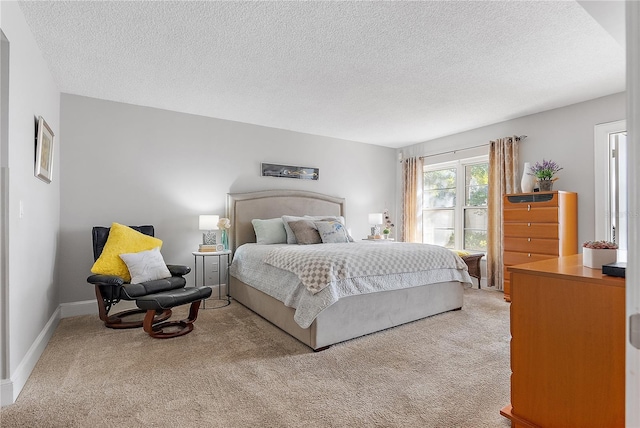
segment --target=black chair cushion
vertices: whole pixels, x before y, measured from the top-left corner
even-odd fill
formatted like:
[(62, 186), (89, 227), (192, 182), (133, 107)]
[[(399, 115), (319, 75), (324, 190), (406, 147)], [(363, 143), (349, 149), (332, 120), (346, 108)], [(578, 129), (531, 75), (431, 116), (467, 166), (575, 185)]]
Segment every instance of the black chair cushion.
[(190, 287), (177, 290), (148, 295), (136, 299), (136, 304), (140, 309), (151, 310), (156, 310), (169, 309), (181, 305), (208, 298), (212, 293), (212, 289), (209, 287)]
[(121, 288), (121, 298), (127, 300), (134, 300), (142, 296), (149, 294), (153, 294), (161, 292), (173, 290), (185, 287), (186, 283), (186, 279), (180, 276), (172, 276), (172, 277), (135, 284), (124, 284)]
[[(96, 261), (100, 256), (103, 250), (110, 232), (110, 227), (93, 227), (92, 232), (94, 261)], [(149, 236), (154, 236), (154, 227), (151, 225), (145, 225), (141, 226), (128, 226), (131, 228), (139, 232)]]

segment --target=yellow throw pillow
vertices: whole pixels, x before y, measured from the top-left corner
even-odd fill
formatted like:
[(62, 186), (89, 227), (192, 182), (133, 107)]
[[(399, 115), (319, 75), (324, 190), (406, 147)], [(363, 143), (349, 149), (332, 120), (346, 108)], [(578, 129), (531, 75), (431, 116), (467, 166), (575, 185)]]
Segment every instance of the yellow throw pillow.
[(462, 257), (470, 255), (471, 253), (467, 251), (461, 250), (450, 250), (454, 252), (459, 256)]
[(100, 256), (96, 261), (90, 271), (95, 274), (114, 275), (119, 276), (129, 282), (131, 278), (128, 268), (124, 262), (120, 257), (120, 254), (133, 253), (150, 250), (154, 248), (163, 246), (160, 239), (146, 235), (126, 226), (117, 223), (113, 223), (103, 250)]

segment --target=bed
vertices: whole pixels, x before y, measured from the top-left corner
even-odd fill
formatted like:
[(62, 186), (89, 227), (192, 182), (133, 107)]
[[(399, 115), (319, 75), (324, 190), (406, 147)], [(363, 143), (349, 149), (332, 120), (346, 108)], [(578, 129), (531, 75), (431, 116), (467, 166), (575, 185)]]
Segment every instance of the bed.
[[(255, 244), (256, 238), (252, 219), (273, 219), (288, 215), (295, 216), (345, 216), (345, 199), (312, 192), (291, 190), (270, 190), (257, 192), (228, 194), (227, 214), (231, 222), (230, 245), (234, 255), (231, 271), (229, 292), (232, 298), (315, 350), (324, 349), (334, 344), (441, 313), (462, 308), (464, 287), (472, 284), (465, 265), (455, 280), (447, 280), (401, 288), (340, 297), (314, 316), (311, 322), (296, 321), (296, 310), (290, 302), (283, 303), (283, 298), (277, 298), (249, 284), (238, 265), (244, 258), (244, 249), (256, 248), (266, 254), (267, 248), (288, 247), (315, 247), (302, 245), (288, 245), (260, 246)], [(365, 243), (356, 242), (352, 244), (320, 244), (331, 246), (367, 245), (372, 246), (414, 245), (419, 244)], [(295, 274), (283, 271), (279, 277), (284, 278)]]

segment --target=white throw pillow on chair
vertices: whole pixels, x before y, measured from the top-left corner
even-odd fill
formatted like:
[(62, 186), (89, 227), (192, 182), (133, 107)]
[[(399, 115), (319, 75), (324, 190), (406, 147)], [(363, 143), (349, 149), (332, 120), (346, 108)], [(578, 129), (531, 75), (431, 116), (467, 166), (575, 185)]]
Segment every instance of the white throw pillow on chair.
[(131, 276), (130, 284), (137, 284), (149, 281), (171, 277), (171, 274), (167, 267), (165, 262), (160, 252), (160, 246), (151, 250), (134, 253), (130, 253), (120, 254), (120, 257), (127, 266)]

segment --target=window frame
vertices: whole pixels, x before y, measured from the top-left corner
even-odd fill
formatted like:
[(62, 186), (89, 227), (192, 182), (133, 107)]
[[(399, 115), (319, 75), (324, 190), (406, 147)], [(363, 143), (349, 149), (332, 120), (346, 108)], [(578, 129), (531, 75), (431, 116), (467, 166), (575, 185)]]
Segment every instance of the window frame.
[[(467, 166), (476, 164), (489, 163), (489, 158), (488, 154), (429, 164), (424, 164), (423, 169), (423, 173), (430, 171), (455, 168), (456, 170), (456, 202), (454, 208), (454, 249), (464, 249), (465, 240), (464, 235), (465, 230), (464, 219), (465, 210), (470, 208), (472, 209), (477, 207), (466, 205), (466, 184), (465, 175)], [(452, 208), (436, 208), (430, 209), (423, 206), (422, 209), (424, 219), (424, 212), (428, 210), (449, 209)], [(481, 252), (486, 253), (486, 250), (469, 250), (467, 251)], [(424, 244), (424, 228), (421, 237)], [(488, 210), (488, 205), (482, 208)], [(422, 191), (424, 196), (424, 185)]]

